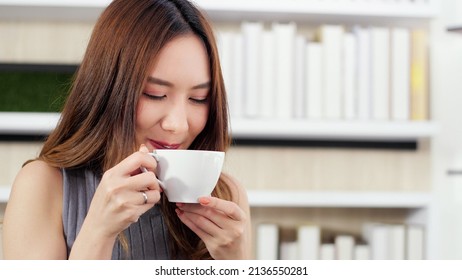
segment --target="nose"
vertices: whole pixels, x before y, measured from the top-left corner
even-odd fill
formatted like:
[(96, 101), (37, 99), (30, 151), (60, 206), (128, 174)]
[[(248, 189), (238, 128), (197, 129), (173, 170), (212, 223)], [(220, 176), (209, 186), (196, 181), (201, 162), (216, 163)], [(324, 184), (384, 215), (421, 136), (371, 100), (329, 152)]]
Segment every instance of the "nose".
[(176, 102), (171, 104), (167, 110), (164, 117), (161, 122), (161, 126), (163, 130), (173, 133), (177, 134), (187, 132), (189, 128), (187, 114), (186, 106), (180, 102)]

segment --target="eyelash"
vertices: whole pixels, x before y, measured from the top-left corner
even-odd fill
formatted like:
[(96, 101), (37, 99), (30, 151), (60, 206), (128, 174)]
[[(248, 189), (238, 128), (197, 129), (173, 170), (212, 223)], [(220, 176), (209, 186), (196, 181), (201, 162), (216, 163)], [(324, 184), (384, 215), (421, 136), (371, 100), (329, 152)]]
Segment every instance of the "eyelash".
[[(165, 98), (167, 96), (163, 95), (162, 96), (152, 95), (147, 93), (143, 93), (143, 95), (144, 95), (150, 99), (154, 100), (159, 101)], [(208, 101), (208, 97), (201, 99), (190, 98), (191, 101), (197, 104), (206, 104)]]
[(197, 104), (206, 104), (208, 101), (208, 97), (207, 97), (203, 99), (198, 99), (190, 98), (191, 101)]
[(162, 96), (147, 94), (149, 93), (143, 93), (143, 95), (144, 95), (150, 99), (155, 100), (161, 100), (165, 98), (167, 96), (163, 95)]

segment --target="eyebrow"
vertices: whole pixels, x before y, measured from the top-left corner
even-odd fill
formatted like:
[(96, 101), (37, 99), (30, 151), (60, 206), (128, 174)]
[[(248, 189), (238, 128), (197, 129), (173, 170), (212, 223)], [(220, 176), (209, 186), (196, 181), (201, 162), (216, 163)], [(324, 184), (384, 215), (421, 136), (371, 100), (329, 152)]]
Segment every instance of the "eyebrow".
[[(147, 81), (148, 83), (155, 84), (163, 86), (171, 87), (175, 86), (171, 82), (157, 78), (150, 76), (148, 76)], [(211, 84), (211, 82), (209, 81), (204, 83), (202, 83), (194, 86), (190, 89), (206, 89), (210, 88)]]

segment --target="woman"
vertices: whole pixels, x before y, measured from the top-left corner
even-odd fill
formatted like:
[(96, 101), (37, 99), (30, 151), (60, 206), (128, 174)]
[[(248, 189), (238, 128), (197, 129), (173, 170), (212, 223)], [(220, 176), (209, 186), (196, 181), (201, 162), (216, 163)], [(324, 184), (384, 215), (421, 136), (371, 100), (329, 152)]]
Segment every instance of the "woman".
[[(47, 139), (37, 160), (29, 162), (22, 168), (14, 182), (4, 219), (4, 257), (11, 259), (242, 259), (250, 257), (250, 221), (249, 208), (245, 192), (231, 177), (222, 174), (212, 196), (201, 198), (197, 204), (168, 203), (155, 177), (156, 161), (147, 152), (156, 149), (191, 149), (225, 151), (229, 145), (226, 98), (216, 45), (210, 25), (199, 11), (186, 0), (114, 0), (105, 11), (96, 24), (85, 55), (77, 74), (57, 127)], [(140, 173), (141, 165), (152, 172)]]

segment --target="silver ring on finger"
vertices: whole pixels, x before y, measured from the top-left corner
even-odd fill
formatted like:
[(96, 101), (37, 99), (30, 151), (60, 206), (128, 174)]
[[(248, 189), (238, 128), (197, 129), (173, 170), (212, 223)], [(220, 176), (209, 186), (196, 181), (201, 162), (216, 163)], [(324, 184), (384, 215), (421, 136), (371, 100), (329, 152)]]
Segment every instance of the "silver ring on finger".
[(141, 193), (143, 197), (144, 201), (143, 204), (147, 204), (148, 199), (147, 194), (143, 191), (141, 191)]

